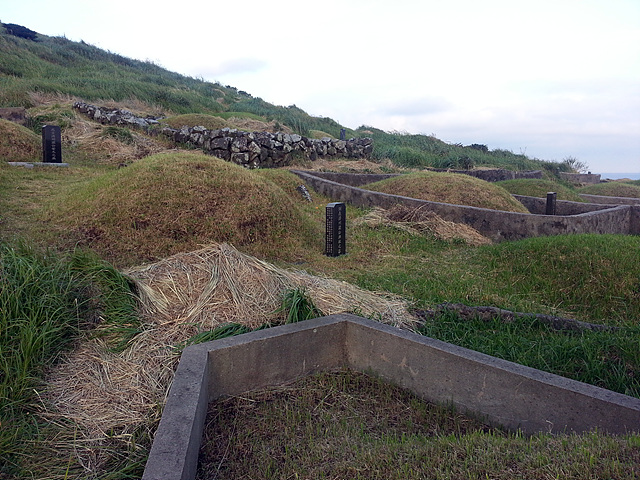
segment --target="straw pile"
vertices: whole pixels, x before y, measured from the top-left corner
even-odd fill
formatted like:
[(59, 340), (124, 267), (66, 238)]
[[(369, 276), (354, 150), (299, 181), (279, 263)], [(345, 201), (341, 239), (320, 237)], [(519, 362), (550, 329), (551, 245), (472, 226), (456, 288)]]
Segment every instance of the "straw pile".
[(414, 235), (432, 235), (438, 239), (448, 241), (461, 240), (472, 246), (491, 244), (491, 240), (481, 235), (478, 231), (467, 225), (444, 220), (435, 213), (422, 207), (414, 208), (397, 205), (388, 210), (376, 207), (369, 213), (355, 220), (353, 224), (364, 224), (375, 227), (384, 225), (399, 229)]
[(288, 271), (241, 253), (228, 244), (211, 245), (195, 252), (179, 254), (147, 266), (135, 268), (127, 272), (137, 284), (141, 300), (144, 329), (123, 353), (112, 353), (100, 339), (88, 338), (53, 371), (48, 380), (46, 400), (56, 408), (45, 415), (74, 421), (85, 437), (83, 454), (75, 445), (76, 454), (91, 457), (79, 459), (87, 469), (95, 471), (101, 462), (99, 449), (90, 449), (89, 445), (120, 438), (125, 440), (141, 428), (151, 428), (159, 418), (160, 407), (164, 402), (179, 357), (175, 347), (199, 332), (209, 330), (227, 322), (236, 322), (252, 327), (276, 320), (274, 312), (280, 305), (284, 293), (290, 288), (304, 288), (317, 307), (326, 314), (357, 310), (366, 316), (373, 315), (387, 323), (411, 329), (414, 319), (407, 311), (407, 304), (400, 299), (380, 296), (357, 288), (344, 282), (318, 277), (299, 271)]

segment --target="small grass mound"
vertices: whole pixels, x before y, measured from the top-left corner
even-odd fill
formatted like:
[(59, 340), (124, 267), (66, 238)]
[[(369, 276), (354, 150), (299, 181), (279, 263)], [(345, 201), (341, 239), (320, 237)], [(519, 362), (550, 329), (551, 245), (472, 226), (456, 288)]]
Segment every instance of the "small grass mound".
[(230, 127), (229, 123), (224, 119), (217, 116), (202, 114), (184, 114), (166, 118), (161, 121), (173, 128), (179, 129), (185, 126), (192, 127), (199, 126), (203, 126), (208, 129), (211, 130), (221, 129), (226, 127)]
[(607, 196), (620, 197), (640, 198), (640, 186), (621, 182), (607, 182), (586, 186), (579, 189), (579, 193)]
[(277, 185), (254, 172), (210, 156), (186, 152), (153, 155), (122, 169), (110, 172), (55, 198), (48, 216), (50, 223), (63, 229), (65, 241), (89, 246), (121, 267), (157, 260), (179, 252), (197, 250), (201, 245), (216, 242), (228, 242), (257, 255), (285, 258), (298, 248), (321, 250), (321, 235), (307, 217), (300, 213), (295, 199), (291, 198)]
[(466, 175), (460, 174), (429, 172), (417, 172), (369, 184), (363, 187), (374, 191), (405, 196), (429, 201), (514, 212), (529, 213), (527, 209), (503, 188), (482, 180)]
[(559, 183), (553, 181), (540, 179), (516, 179), (496, 182), (496, 184), (507, 190), (511, 194), (521, 195), (541, 198), (545, 198), (548, 192), (557, 192), (557, 200), (564, 200), (580, 202), (584, 201), (575, 191)]
[(42, 144), (41, 138), (30, 130), (15, 123), (0, 118), (0, 159), (9, 162), (28, 162), (41, 161)]

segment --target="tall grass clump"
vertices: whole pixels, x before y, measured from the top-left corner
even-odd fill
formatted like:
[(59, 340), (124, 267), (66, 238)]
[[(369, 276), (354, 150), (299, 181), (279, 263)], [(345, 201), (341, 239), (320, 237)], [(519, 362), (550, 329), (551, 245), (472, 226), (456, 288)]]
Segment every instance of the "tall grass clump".
[[(0, 475), (19, 471), (18, 458), (24, 453), (27, 443), (37, 438), (39, 420), (35, 415), (44, 373), (72, 343), (83, 328), (88, 328), (105, 322), (114, 327), (128, 327), (136, 324), (136, 301), (128, 281), (112, 267), (89, 252), (77, 251), (67, 255), (37, 251), (24, 243), (12, 245), (3, 242), (0, 246), (0, 426)], [(109, 334), (117, 337), (120, 332), (116, 329)]]

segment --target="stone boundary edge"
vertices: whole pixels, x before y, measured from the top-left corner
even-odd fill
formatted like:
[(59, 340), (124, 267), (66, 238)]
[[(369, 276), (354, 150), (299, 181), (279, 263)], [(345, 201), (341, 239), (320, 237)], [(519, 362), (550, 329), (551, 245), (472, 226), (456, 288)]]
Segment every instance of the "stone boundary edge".
[(385, 380), (410, 390), (429, 401), (453, 405), (461, 411), (480, 417), (491, 423), (527, 433), (544, 432), (582, 432), (596, 430), (616, 434), (640, 431), (640, 399), (635, 398), (520, 365), (349, 314), (338, 314), (188, 347), (184, 351), (174, 378), (145, 469), (143, 480), (192, 480), (195, 476), (208, 403), (220, 397), (290, 381), (315, 372), (345, 367), (374, 374)]
[[(375, 207), (389, 208), (399, 204), (415, 208), (420, 207), (432, 211), (446, 220), (471, 226), (483, 235), (496, 242), (551, 235), (588, 233), (607, 234), (640, 234), (640, 206), (620, 205), (592, 205), (582, 208), (593, 210), (576, 214), (567, 214), (551, 216), (537, 214), (508, 212), (428, 201), (366, 190), (323, 178), (315, 172), (291, 170), (315, 190), (324, 195), (335, 200), (366, 208)], [(559, 202), (561, 213), (577, 208), (578, 202)], [(543, 200), (532, 197), (521, 197), (531, 199), (531, 203)]]

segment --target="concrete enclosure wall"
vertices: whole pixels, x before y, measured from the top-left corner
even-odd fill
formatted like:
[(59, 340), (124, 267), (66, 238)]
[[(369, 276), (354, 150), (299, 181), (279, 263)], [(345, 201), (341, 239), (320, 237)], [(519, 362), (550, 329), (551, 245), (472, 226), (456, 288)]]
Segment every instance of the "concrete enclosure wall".
[(640, 198), (618, 197), (595, 195), (583, 194), (579, 194), (581, 198), (588, 202), (600, 204), (613, 205), (640, 205)]
[(269, 329), (189, 347), (183, 352), (148, 459), (143, 480), (189, 480), (194, 479), (208, 402), (217, 398), (294, 380), (314, 372), (345, 367), (374, 374), (389, 382), (408, 389), (429, 401), (454, 405), (460, 410), (511, 429), (522, 429), (525, 433), (544, 432), (581, 432), (595, 430), (616, 434), (640, 431), (640, 400), (496, 358), (348, 314), (340, 314)]
[[(497, 169), (485, 170), (458, 170), (428, 169), (431, 171), (445, 173), (451, 173), (462, 174), (475, 177), (485, 181), (492, 182), (511, 179), (522, 178), (542, 178), (542, 171), (527, 171), (521, 172)], [(347, 173), (325, 172), (312, 172), (316, 176), (339, 183), (351, 186), (359, 187), (363, 185), (402, 175), (403, 174), (369, 174)]]
[(579, 185), (594, 184), (600, 183), (601, 179), (601, 174), (590, 174), (592, 173), (582, 174), (560, 172), (560, 177), (564, 180), (569, 182), (575, 185)]
[[(371, 191), (339, 183), (323, 178), (315, 172), (294, 171), (295, 173), (315, 190), (337, 201), (345, 202), (360, 207), (375, 207), (390, 208), (396, 205), (404, 205), (415, 208), (419, 207), (432, 211), (446, 220), (471, 226), (483, 235), (494, 241), (516, 240), (531, 237), (578, 233), (619, 234), (640, 234), (638, 223), (640, 206), (593, 206), (584, 208), (592, 211), (571, 215), (539, 215), (500, 211), (428, 201)], [(565, 202), (559, 202), (562, 208), (570, 208)]]

